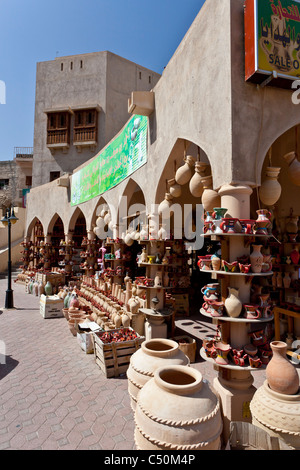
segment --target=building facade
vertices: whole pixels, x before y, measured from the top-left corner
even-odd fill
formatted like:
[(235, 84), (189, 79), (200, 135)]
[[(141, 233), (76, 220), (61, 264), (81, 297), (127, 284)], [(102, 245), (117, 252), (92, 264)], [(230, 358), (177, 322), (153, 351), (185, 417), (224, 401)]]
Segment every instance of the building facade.
[(71, 174), (74, 169), (91, 158), (102, 148), (106, 145), (121, 128), (128, 118), (127, 107), (128, 96), (132, 90), (150, 90), (158, 82), (160, 75), (114, 54), (106, 51), (65, 57), (59, 57), (51, 61), (37, 63), (33, 165), (33, 188), (53, 181), (65, 173)]

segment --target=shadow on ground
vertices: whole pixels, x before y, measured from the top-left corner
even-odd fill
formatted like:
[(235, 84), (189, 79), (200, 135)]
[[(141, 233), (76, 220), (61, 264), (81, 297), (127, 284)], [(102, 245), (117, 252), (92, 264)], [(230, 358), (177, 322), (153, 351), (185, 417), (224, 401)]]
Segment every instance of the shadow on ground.
[(15, 369), (19, 363), (19, 362), (14, 359), (10, 356), (2, 355), (0, 353), (0, 380), (2, 379)]

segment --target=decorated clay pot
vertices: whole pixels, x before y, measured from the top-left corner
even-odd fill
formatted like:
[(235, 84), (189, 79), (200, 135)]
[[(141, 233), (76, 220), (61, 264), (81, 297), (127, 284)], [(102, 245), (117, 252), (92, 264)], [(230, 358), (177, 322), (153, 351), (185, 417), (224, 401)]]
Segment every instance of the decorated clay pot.
[(255, 273), (261, 273), (264, 257), (261, 252), (262, 245), (253, 245), (253, 250), (250, 256), (251, 268), (252, 272)]
[(281, 341), (274, 341), (270, 343), (273, 354), (273, 356), (267, 367), (266, 372), (266, 378), (268, 382), (270, 388), (276, 392), (287, 395), (294, 395), (299, 393), (299, 377), (297, 372), (295, 368), (290, 361), (286, 358), (287, 344)]
[(300, 450), (300, 393), (293, 395), (283, 395), (272, 390), (266, 380), (263, 385), (257, 389), (250, 403), (250, 409), (252, 417), (252, 421), (254, 425), (266, 431), (270, 436), (279, 438), (292, 450)]
[(166, 450), (170, 451), (177, 450), (186, 452), (200, 450), (220, 450), (220, 437), (223, 427), (219, 399), (207, 382), (203, 380), (202, 374), (197, 370), (190, 367), (178, 365), (162, 367), (156, 370), (153, 378), (146, 383), (139, 393), (135, 414), (135, 442), (137, 450)]
[(127, 371), (128, 385), (128, 389), (131, 400), (131, 405), (134, 411), (136, 407), (137, 397), (139, 392), (143, 387), (154, 375), (155, 370), (162, 366), (179, 365), (189, 365), (189, 359), (180, 349), (178, 343), (172, 340), (159, 338), (145, 341), (141, 344), (141, 348), (132, 355), (130, 359), (130, 364)]

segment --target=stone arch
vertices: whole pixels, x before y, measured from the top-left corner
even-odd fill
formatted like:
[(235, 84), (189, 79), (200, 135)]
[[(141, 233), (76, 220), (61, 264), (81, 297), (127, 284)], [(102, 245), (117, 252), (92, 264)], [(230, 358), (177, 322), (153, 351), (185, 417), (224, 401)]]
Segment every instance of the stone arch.
[(38, 217), (34, 217), (28, 225), (26, 230), (25, 233), (25, 237), (30, 239), (31, 235), (32, 237), (32, 232), (34, 228), (37, 223), (41, 224), (43, 229), (43, 233), (45, 236), (45, 229), (43, 224)]
[(64, 223), (62, 217), (57, 213), (55, 213), (50, 221), (48, 225), (47, 234), (51, 234), (53, 233), (53, 229), (56, 223), (59, 219), (62, 221), (63, 227), (64, 225)]
[[(188, 155), (192, 155), (197, 160), (198, 148), (200, 152), (200, 160), (210, 165), (211, 164), (207, 155), (203, 147), (194, 142), (187, 141), (182, 138), (178, 138), (175, 143), (167, 159), (164, 167), (157, 184), (154, 201), (155, 204), (159, 204), (163, 199), (166, 192), (168, 192), (168, 186), (167, 182), (175, 177), (176, 171), (183, 163), (185, 149)], [(211, 170), (208, 169), (207, 176), (209, 176)]]
[[(118, 217), (117, 219), (119, 227), (119, 231), (121, 232), (127, 229), (128, 225), (131, 223), (135, 223), (146, 222), (146, 201), (145, 197), (144, 192), (141, 187), (133, 178), (129, 178), (129, 179), (121, 197), (118, 209)], [(128, 219), (128, 217), (136, 213), (137, 212), (141, 212), (141, 217)]]

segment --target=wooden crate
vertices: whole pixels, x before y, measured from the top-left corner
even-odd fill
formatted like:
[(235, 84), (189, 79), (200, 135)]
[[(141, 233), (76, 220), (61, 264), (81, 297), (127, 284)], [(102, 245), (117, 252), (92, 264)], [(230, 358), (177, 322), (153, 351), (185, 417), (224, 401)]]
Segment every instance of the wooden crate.
[[(93, 332), (94, 350), (94, 355), (96, 363), (107, 378), (120, 376), (121, 374), (125, 374), (129, 366), (131, 356), (138, 350), (145, 339), (145, 337), (138, 335), (137, 339), (121, 342), (103, 343), (101, 340), (101, 336), (107, 332)], [(128, 330), (135, 331), (130, 327), (128, 328), (122, 328), (122, 330)], [(119, 331), (120, 329), (111, 330), (111, 332)]]

